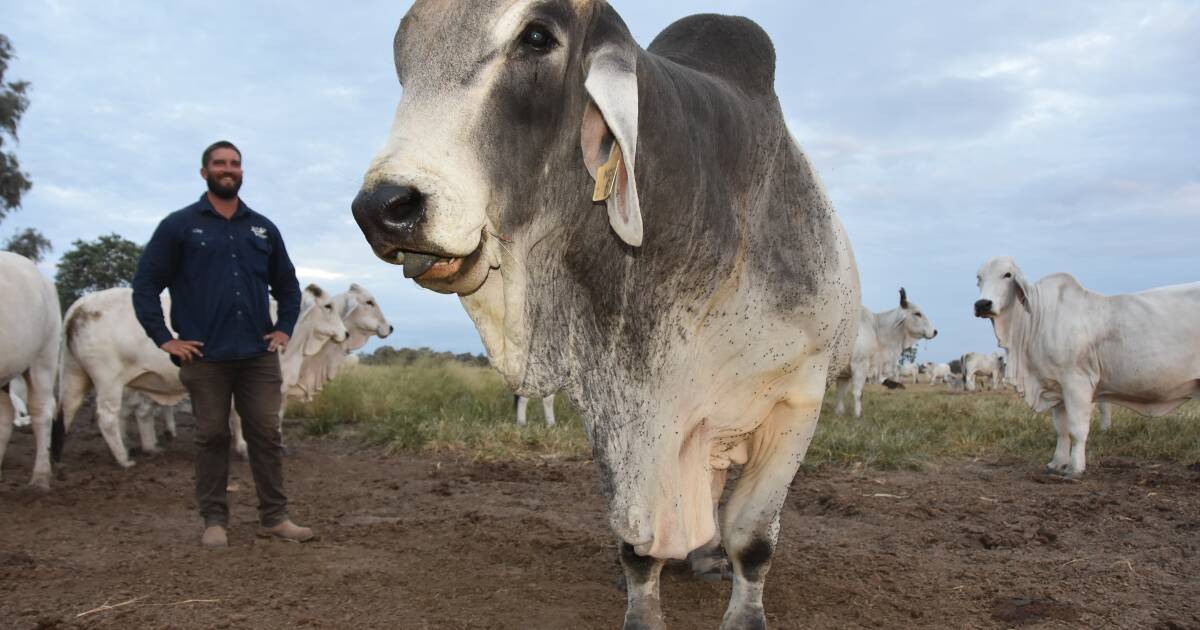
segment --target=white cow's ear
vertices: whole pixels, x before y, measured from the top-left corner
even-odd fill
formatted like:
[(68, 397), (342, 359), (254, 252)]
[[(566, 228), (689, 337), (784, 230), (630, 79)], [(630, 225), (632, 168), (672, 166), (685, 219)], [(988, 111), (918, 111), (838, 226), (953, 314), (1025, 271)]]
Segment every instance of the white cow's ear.
[(1031, 312), (1031, 308), (1029, 302), (1029, 296), (1032, 291), (1030, 285), (1019, 269), (1014, 269), (1013, 274), (1013, 278), (1017, 291), (1017, 297), (1021, 304), (1027, 312)]
[(358, 301), (352, 297), (347, 297), (343, 305), (340, 317), (345, 318), (359, 306)]
[(636, 69), (636, 54), (632, 49), (614, 44), (606, 44), (589, 54), (585, 87), (590, 98), (581, 124), (581, 147), (586, 167), (596, 182), (592, 200), (606, 202), (611, 227), (624, 242), (632, 246), (640, 246), (643, 239), (643, 227), (635, 174), (638, 133), (638, 87)]

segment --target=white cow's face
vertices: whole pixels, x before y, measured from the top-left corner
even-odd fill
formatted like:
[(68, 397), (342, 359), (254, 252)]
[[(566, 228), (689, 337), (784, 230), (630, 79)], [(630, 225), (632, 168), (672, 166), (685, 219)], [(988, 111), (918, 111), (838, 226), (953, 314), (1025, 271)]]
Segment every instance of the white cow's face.
[(393, 326), (387, 321), (373, 295), (356, 284), (351, 286), (347, 296), (346, 309), (343, 315), (343, 321), (347, 329), (352, 332), (367, 337), (374, 335), (384, 338), (388, 337), (394, 330)]
[(907, 316), (903, 324), (909, 337), (921, 339), (933, 339), (937, 334), (937, 330), (921, 309), (916, 305), (910, 302)]
[(305, 301), (311, 303), (311, 308), (303, 315), (311, 320), (307, 323), (312, 326), (312, 334), (309, 342), (304, 350), (306, 355), (314, 354), (323, 343), (331, 340), (339, 343), (345, 341), (349, 335), (340, 315), (337, 312), (328, 293), (311, 284), (305, 291)]
[(900, 310), (904, 313), (899, 325), (904, 327), (906, 336), (910, 339), (933, 339), (937, 334), (937, 330), (919, 306), (907, 300), (906, 289), (900, 288)]
[(976, 317), (992, 319), (1007, 311), (1015, 303), (1026, 301), (1028, 287), (1023, 275), (1011, 257), (1004, 256), (991, 258), (982, 265), (977, 274), (977, 285), (980, 290), (979, 299), (973, 304)]

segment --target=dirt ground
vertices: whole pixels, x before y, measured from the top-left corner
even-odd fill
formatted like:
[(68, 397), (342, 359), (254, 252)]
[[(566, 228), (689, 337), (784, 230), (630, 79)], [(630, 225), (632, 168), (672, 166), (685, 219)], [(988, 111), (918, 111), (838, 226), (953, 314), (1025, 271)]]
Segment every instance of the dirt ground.
[[(614, 546), (607, 531), (593, 470), (589, 462), (475, 463), (435, 457), (388, 456), (373, 448), (338, 440), (307, 440), (288, 427), (293, 454), (286, 462), (294, 518), (319, 530), (320, 541), (303, 545), (254, 539), (254, 492), (247, 465), (235, 463), (230, 548), (208, 552), (197, 545), (201, 526), (191, 501), (191, 426), (182, 418), (181, 437), (127, 471), (118, 469), (90, 423), (77, 423), (67, 449), (68, 463), (50, 495), (25, 490), (31, 468), (32, 435), (14, 432), (0, 483), (0, 628), (619, 628), (624, 607)], [(795, 481), (783, 518), (781, 540), (767, 583), (765, 601), (771, 628), (1105, 628), (1200, 629), (1200, 472), (1180, 466), (1101, 460), (1080, 483), (1047, 481), (1024, 465), (999, 462), (952, 462), (924, 472), (803, 471)], [(728, 599), (729, 583), (697, 581), (682, 565), (665, 569), (662, 596), (670, 628), (716, 628)]]

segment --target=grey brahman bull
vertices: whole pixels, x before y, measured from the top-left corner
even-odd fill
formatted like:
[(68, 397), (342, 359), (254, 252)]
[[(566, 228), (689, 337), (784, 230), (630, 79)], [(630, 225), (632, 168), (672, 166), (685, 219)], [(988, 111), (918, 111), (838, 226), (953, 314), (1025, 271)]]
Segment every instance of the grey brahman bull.
[[(611, 6), (600, 0), (418, 0), (401, 22), (394, 43), (396, 69), (404, 89), (387, 144), (370, 165), (352, 211), (374, 252), (428, 289), (460, 295), (494, 365), (517, 395), (540, 396), (562, 389), (585, 421), (627, 584), (626, 628), (663, 628), (658, 579), (665, 560), (712, 554), (723, 544), (734, 574), (732, 592), (722, 628), (765, 626), (761, 592), (778, 536), (780, 508), (812, 438), (829, 376), (847, 363), (856, 333), (860, 288), (851, 246), (814, 170), (788, 131), (774, 87), (775, 53), (767, 33), (748, 19), (710, 15), (688, 17), (669, 26), (644, 50)], [(719, 519), (717, 505), (729, 466), (744, 466)]]

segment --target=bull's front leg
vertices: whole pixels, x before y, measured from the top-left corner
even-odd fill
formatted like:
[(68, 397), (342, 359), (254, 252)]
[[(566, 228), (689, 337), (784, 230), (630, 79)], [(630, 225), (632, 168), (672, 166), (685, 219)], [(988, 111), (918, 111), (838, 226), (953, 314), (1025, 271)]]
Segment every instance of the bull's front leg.
[(1072, 442), (1070, 450), (1070, 465), (1068, 471), (1069, 476), (1077, 478), (1084, 473), (1086, 466), (1086, 445), (1090, 430), (1094, 392), (1091, 388), (1083, 385), (1079, 384), (1070, 387), (1064, 387), (1064, 404), (1067, 416), (1067, 428)]
[(865, 371), (861, 372), (856, 371), (852, 378), (852, 390), (854, 405), (854, 414), (855, 418), (861, 418), (862, 414), (862, 397), (866, 382), (866, 375)]
[(1106, 432), (1111, 428), (1111, 405), (1105, 401), (1097, 404), (1099, 411), (1099, 427), (1101, 431)]
[(721, 630), (766, 629), (766, 620), (762, 600), (763, 588), (777, 540), (780, 513), (792, 481), (812, 439), (818, 421), (824, 383), (814, 383), (791, 399), (777, 404), (752, 439), (749, 459), (740, 476), (727, 505), (723, 526), (726, 550), (733, 568), (733, 587), (730, 601), (721, 625)]
[(231, 404), (231, 409), (229, 417), (229, 426), (236, 453), (244, 460), (248, 460), (248, 447), (243, 434), (242, 420), (236, 409)]
[(845, 409), (844, 400), (850, 384), (850, 378), (845, 379), (840, 379), (837, 381), (836, 400), (836, 406), (835, 413), (839, 416), (844, 415)]
[[(10, 386), (5, 385), (3, 389), (0, 389), (0, 468), (1, 468), (8, 444), (10, 440), (16, 413), (9, 391)], [(2, 473), (0, 473), (0, 478), (2, 478)]]
[(1061, 402), (1051, 409), (1052, 418), (1057, 437), (1055, 452), (1053, 458), (1047, 465), (1047, 472), (1054, 474), (1063, 474), (1068, 468), (1070, 461), (1070, 437), (1067, 425), (1067, 416), (1064, 406)]
[(665, 630), (659, 591), (659, 579), (665, 561), (651, 557), (638, 555), (631, 544), (619, 542), (619, 555), (625, 578), (627, 594), (627, 609), (622, 630)]

